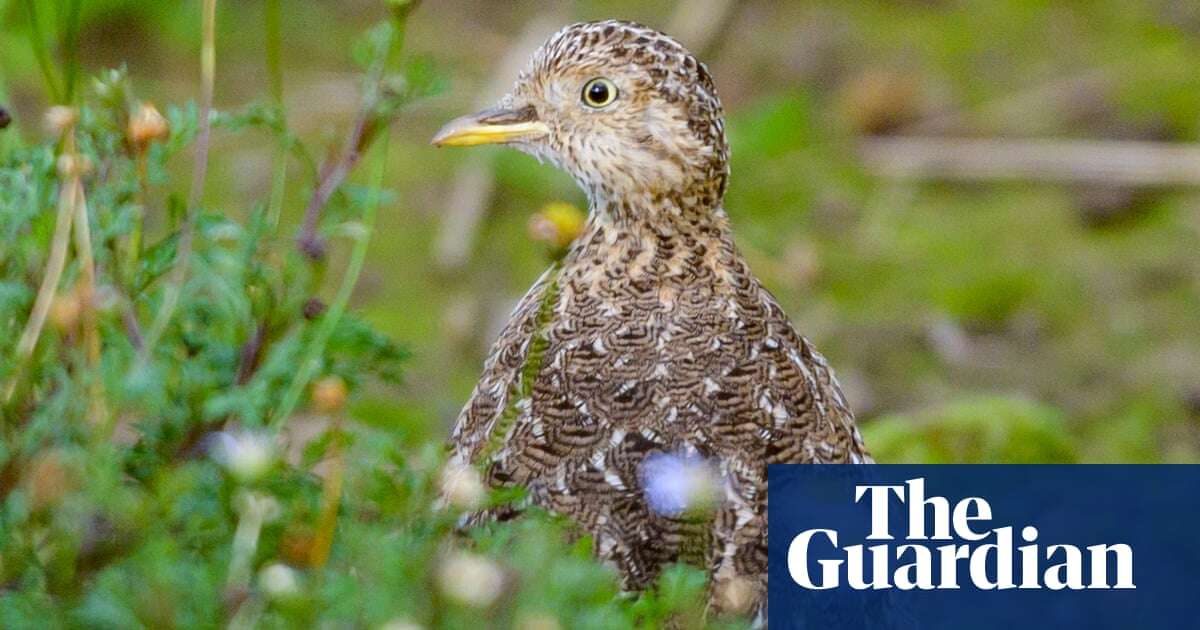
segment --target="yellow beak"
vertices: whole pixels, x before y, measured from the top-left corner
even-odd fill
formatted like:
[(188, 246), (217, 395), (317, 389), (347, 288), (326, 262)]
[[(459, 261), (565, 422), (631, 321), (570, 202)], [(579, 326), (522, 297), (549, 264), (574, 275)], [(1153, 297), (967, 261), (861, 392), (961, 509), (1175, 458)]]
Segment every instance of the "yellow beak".
[(431, 140), (431, 144), (438, 146), (472, 146), (486, 144), (500, 144), (540, 139), (549, 133), (549, 127), (536, 118), (536, 113), (531, 106), (518, 110), (492, 109), (455, 119), (445, 125)]

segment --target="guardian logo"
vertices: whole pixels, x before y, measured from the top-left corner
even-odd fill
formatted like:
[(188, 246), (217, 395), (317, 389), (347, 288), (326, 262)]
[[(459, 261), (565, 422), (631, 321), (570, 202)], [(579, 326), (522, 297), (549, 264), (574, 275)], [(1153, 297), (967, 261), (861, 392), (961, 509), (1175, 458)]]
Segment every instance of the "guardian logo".
[[(837, 588), (844, 582), (854, 589), (959, 589), (959, 579), (967, 579), (978, 589), (1134, 589), (1132, 547), (1124, 543), (1087, 545), (1086, 550), (1071, 544), (1038, 545), (1039, 530), (1032, 524), (1020, 528), (1020, 540), (1026, 543), (1016, 547), (1013, 525), (989, 528), (993, 520), (992, 508), (984, 497), (967, 497), (954, 503), (942, 496), (926, 497), (925, 478), (916, 478), (899, 485), (855, 485), (853, 502), (870, 501), (870, 532), (866, 540), (887, 542), (869, 545), (857, 544), (840, 547), (837, 530), (821, 528), (808, 529), (792, 538), (787, 551), (788, 573), (802, 588), (820, 590)], [(890, 509), (906, 509), (907, 525), (899, 543), (889, 526)], [(820, 574), (815, 580), (809, 569), (810, 558), (819, 558)], [(1108, 574), (1109, 559), (1115, 559), (1115, 577)]]
[(771, 629), (939, 629), (1088, 628), (1200, 628), (1194, 600), (1200, 573), (1200, 465), (772, 465), (768, 472), (768, 618)]

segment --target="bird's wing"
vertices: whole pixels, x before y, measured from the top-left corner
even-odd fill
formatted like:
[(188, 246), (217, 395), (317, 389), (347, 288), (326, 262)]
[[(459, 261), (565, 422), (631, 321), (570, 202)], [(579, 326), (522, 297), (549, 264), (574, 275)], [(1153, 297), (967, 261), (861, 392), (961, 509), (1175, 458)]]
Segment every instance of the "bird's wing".
[(451, 437), (455, 457), (464, 463), (473, 463), (485, 448), (506, 410), (515, 403), (519, 390), (521, 373), (529, 357), (530, 349), (538, 335), (539, 313), (543, 311), (547, 300), (553, 300), (554, 278), (560, 268), (556, 265), (546, 271), (519, 302), (491, 349), (484, 365), (481, 377), (455, 422)]
[(870, 458), (844, 395), (829, 365), (808, 339), (797, 333), (789, 318), (768, 290), (759, 286), (764, 312), (766, 335), (758, 347), (760, 356), (755, 371), (759, 372), (759, 382), (766, 384), (759, 396), (759, 408), (769, 412), (763, 435), (768, 436), (766, 446), (766, 463), (871, 463)]

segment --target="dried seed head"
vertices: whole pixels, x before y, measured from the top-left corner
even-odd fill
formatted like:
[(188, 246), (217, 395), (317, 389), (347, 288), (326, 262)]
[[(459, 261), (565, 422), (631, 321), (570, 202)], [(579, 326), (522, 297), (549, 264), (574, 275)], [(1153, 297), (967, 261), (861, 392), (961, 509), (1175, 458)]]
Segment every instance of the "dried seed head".
[(63, 154), (58, 157), (56, 164), (58, 175), (60, 179), (69, 179), (83, 177), (91, 173), (92, 169), (92, 163), (87, 157), (75, 154)]
[(269, 599), (276, 601), (286, 601), (296, 599), (300, 594), (300, 578), (295, 570), (281, 563), (274, 563), (264, 568), (259, 572), (258, 579), (259, 586)]
[(150, 102), (142, 102), (130, 118), (127, 131), (129, 142), (136, 147), (143, 148), (152, 141), (163, 141), (169, 136), (169, 123)]
[(311, 395), (314, 406), (319, 412), (330, 414), (338, 412), (344, 408), (348, 394), (348, 389), (344, 380), (336, 376), (328, 376), (316, 382), (313, 386)]
[(56, 329), (63, 333), (74, 331), (78, 326), (82, 309), (82, 305), (77, 291), (73, 290), (56, 295), (51, 304), (49, 314), (49, 320)]
[(49, 108), (45, 115), (45, 125), (48, 132), (57, 136), (61, 136), (73, 129), (78, 120), (78, 113), (76, 109), (66, 106), (59, 105)]
[(56, 449), (52, 449), (38, 454), (29, 468), (27, 479), (31, 508), (36, 511), (52, 507), (58, 504), (62, 497), (72, 490), (75, 483), (73, 476), (65, 463), (61, 452)]
[(322, 316), (327, 309), (326, 304), (318, 298), (309, 298), (304, 304), (302, 308), (302, 315), (307, 320), (314, 320)]

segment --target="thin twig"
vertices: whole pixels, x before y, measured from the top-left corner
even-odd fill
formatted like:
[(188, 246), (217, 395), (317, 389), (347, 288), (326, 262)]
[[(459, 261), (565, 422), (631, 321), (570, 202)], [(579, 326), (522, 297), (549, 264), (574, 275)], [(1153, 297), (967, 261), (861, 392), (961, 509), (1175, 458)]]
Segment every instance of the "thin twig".
[(271, 191), (268, 208), (268, 224), (274, 232), (280, 219), (286, 186), (288, 147), (288, 131), (287, 114), (283, 98), (283, 74), (282, 67), (281, 0), (267, 0), (265, 8), (264, 30), (265, 34), (265, 60), (269, 82), (270, 93), (282, 131), (275, 157)]
[(365, 204), (362, 222), (365, 229), (356, 238), (348, 265), (337, 293), (318, 323), (315, 331), (297, 367), (297, 373), (285, 392), (279, 407), (269, 423), (269, 428), (277, 434), (298, 403), (307, 386), (320, 367), (320, 358), (329, 339), (345, 311), (364, 265), (368, 246), (374, 227), (375, 218), (386, 165), (389, 142), (385, 133), (371, 179), (369, 192)]
[(328, 559), (336, 529), (336, 521), (341, 498), (345, 468), (341, 430), (341, 418), (339, 414), (334, 420), (329, 430), (331, 438), (328, 474), (324, 476), (320, 508), (314, 540), (309, 553), (309, 567), (318, 570), (324, 566)]
[(192, 183), (188, 204), (182, 226), (175, 264), (167, 285), (164, 290), (163, 302), (152, 324), (139, 358), (144, 361), (155, 346), (171, 320), (187, 277), (193, 245), (195, 219), (202, 196), (206, 178), (211, 128), (211, 115), (215, 76), (215, 22), (216, 0), (203, 0), (203, 39), (201, 55), (201, 89), (200, 126), (197, 139)]
[[(74, 220), (75, 246), (81, 271), (79, 293), (85, 350), (88, 368), (90, 410), (91, 420), (98, 426), (107, 426), (107, 412), (100, 363), (101, 346), (95, 304), (96, 277), (87, 207), (83, 184), (77, 171), (71, 175), (74, 188), (75, 215)], [(77, 158), (72, 145), (72, 155)]]
[(1067, 76), (1061, 76), (965, 109), (949, 108), (934, 112), (900, 128), (894, 135), (913, 136), (1026, 136), (1053, 132), (1062, 128), (1064, 120), (1079, 116), (1081, 112), (1093, 107), (1096, 100), (1111, 93), (1131, 68), (1140, 67), (1126, 62), (1096, 67)]
[(261, 324), (256, 327), (249, 340), (241, 347), (238, 370), (235, 382), (239, 385), (244, 385), (249, 382), (250, 378), (259, 364), (262, 348), (267, 335), (266, 324)]
[(375, 125), (370, 123), (373, 117), (373, 100), (368, 99), (359, 114), (343, 154), (336, 162), (325, 166), (322, 170), (320, 181), (306, 208), (301, 232), (297, 242), (300, 250), (312, 260), (319, 260), (325, 256), (325, 244), (317, 233), (317, 227), (321, 213), (330, 198), (339, 187), (361, 157), (363, 149), (368, 145), (373, 132), (369, 133)]
[(37, 345), (64, 270), (70, 238), (75, 205), (74, 198), (78, 190), (69, 179), (64, 178), (59, 187), (58, 205), (55, 228), (45, 272), (29, 318), (19, 339), (16, 349), (16, 367), (3, 393), (3, 401), (6, 406), (11, 403), (12, 398)]
[(140, 351), (144, 345), (144, 340), (140, 325), (136, 316), (135, 310), (132, 304), (128, 304), (124, 309), (122, 315), (122, 320), (128, 338), (135, 351)]
[[(308, 385), (320, 367), (320, 359), (330, 338), (344, 314), (365, 264), (368, 247), (373, 231), (382, 188), (389, 147), (388, 123), (372, 116), (369, 122), (358, 124), (348, 144), (349, 150), (340, 162), (344, 165), (353, 164), (379, 130), (383, 130), (383, 139), (370, 179), (367, 197), (364, 204), (361, 233), (357, 234), (340, 286), (328, 308), (316, 324), (311, 338), (302, 352), (295, 376), (285, 391), (279, 406), (269, 421), (268, 428), (277, 435), (294, 410)], [(398, 10), (393, 16), (393, 30), (376, 65), (368, 75), (364, 112), (373, 112), (381, 77), (402, 48), (407, 12), (415, 8), (416, 3), (412, 3), (402, 12)], [(314, 215), (312, 226), (316, 224), (315, 216), (336, 187), (323, 181), (308, 208)], [(335, 181), (339, 182), (345, 175), (344, 171)], [(327, 181), (334, 182), (332, 173)], [(322, 196), (322, 191), (330, 186)]]
[(1200, 145), (1192, 144), (1130, 141), (1046, 139), (959, 139), (908, 137), (881, 137), (864, 140), (859, 151), (867, 168), (880, 176), (900, 179), (951, 180), (1012, 180), (1097, 183), (1151, 186), (1200, 186)]

